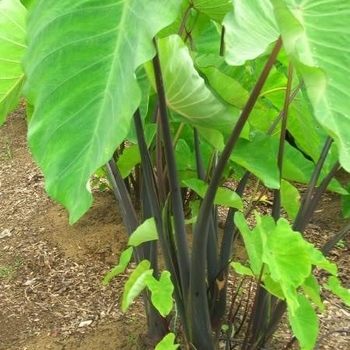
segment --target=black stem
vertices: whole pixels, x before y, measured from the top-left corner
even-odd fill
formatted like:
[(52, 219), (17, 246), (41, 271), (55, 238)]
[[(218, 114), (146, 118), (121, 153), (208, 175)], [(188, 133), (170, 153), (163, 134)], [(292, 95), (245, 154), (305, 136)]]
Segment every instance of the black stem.
[(350, 232), (350, 223), (349, 223), (343, 227), (335, 236), (330, 239), (322, 246), (321, 250), (324, 255), (328, 255), (332, 248), (342, 239)]
[(199, 138), (198, 131), (195, 127), (193, 130), (194, 134), (194, 140), (195, 154), (196, 164), (197, 174), (198, 178), (204, 181), (206, 176), (205, 167), (204, 169), (203, 159), (200, 150), (200, 143)]
[(166, 175), (165, 174), (165, 170), (163, 156), (164, 156), (163, 152), (161, 136), (160, 127), (159, 123), (157, 123), (156, 147), (156, 158), (157, 180), (157, 187), (159, 195), (159, 199), (160, 203), (164, 204), (165, 200), (166, 200), (167, 194), (166, 184), (164, 180)]
[(327, 187), (337, 171), (338, 171), (340, 165), (337, 161), (327, 175), (322, 181), (320, 185), (315, 191), (313, 196), (312, 197), (308, 207), (305, 209), (304, 213), (304, 217), (300, 221), (298, 225), (298, 231), (303, 233), (311, 219), (314, 212), (316, 208), (319, 203), (321, 197), (324, 193), (325, 192)]
[(297, 216), (293, 225), (293, 229), (300, 232), (303, 232), (308, 222), (305, 218), (307, 213), (310, 217), (309, 207), (312, 200), (312, 196), (316, 187), (318, 179), (322, 170), (323, 165), (327, 156), (333, 141), (331, 137), (328, 137), (325, 143), (318, 161), (315, 168), (311, 179), (308, 186), (307, 190), (304, 195), (302, 203), (297, 215)]
[(161, 245), (164, 258), (167, 269), (170, 271), (172, 277), (173, 285), (179, 287), (174, 289), (174, 293), (179, 313), (183, 320), (184, 324), (186, 324), (186, 320), (184, 317), (185, 311), (182, 291), (178, 268), (177, 264), (177, 260), (173, 258), (171, 244), (167, 238), (163, 228), (162, 212), (160, 207), (153, 170), (148, 149), (146, 143), (140, 114), (138, 110), (134, 113), (134, 120), (135, 126), (141, 158), (141, 163), (145, 180), (145, 189), (149, 198), (148, 202), (150, 206), (151, 212), (154, 218), (160, 243)]
[[(291, 86), (293, 78), (293, 68), (292, 64), (289, 64), (288, 71), (288, 77), (285, 96), (284, 103), (282, 118), (280, 137), (279, 144), (277, 164), (280, 176), (280, 181), (279, 179), (280, 185), (282, 180), (283, 158), (284, 152), (285, 138), (287, 126), (288, 113), (290, 102)], [(274, 192), (274, 201), (272, 211), (272, 215), (275, 221), (279, 220), (281, 209), (281, 196), (280, 189), (276, 189)]]
[(121, 212), (126, 229), (126, 231), (129, 236), (135, 231), (139, 224), (137, 217), (136, 212), (133, 207), (129, 192), (126, 187), (125, 183), (113, 158), (106, 165), (107, 172), (109, 176), (109, 180), (111, 183), (115, 196), (117, 200), (120, 205)]
[[(282, 110), (272, 124), (267, 132), (267, 135), (271, 135), (275, 128), (282, 118), (284, 111)], [(300, 82), (293, 91), (289, 99), (289, 105), (290, 105), (292, 101), (293, 101), (303, 85), (303, 82)]]
[(225, 28), (226, 27), (222, 26), (221, 34), (220, 45), (220, 53), (219, 51), (220, 56), (224, 56), (225, 52), (225, 40), (224, 42), (225, 34)]
[(209, 348), (207, 338), (203, 339), (199, 339), (198, 335), (205, 333), (210, 335), (212, 330), (210, 325), (209, 312), (206, 306), (206, 273), (205, 269), (206, 263), (206, 248), (207, 240), (206, 231), (207, 219), (211, 211), (217, 189), (219, 187), (223, 172), (241, 132), (259, 96), (261, 90), (267, 78), (282, 44), (280, 36), (258, 80), (240, 117), (237, 122), (229, 139), (223, 150), (213, 174), (207, 191), (199, 212), (193, 236), (193, 251), (191, 261), (190, 301), (191, 311), (191, 317), (194, 327), (199, 328), (193, 330), (192, 336), (196, 338), (194, 344), (204, 350)]
[[(161, 126), (163, 136), (164, 150), (167, 167), (170, 192), (172, 200), (172, 207), (174, 219), (175, 239), (177, 247), (178, 259), (179, 263), (181, 284), (183, 295), (187, 294), (189, 283), (189, 273), (190, 265), (189, 250), (188, 246), (183, 205), (180, 186), (177, 174), (177, 170), (171, 135), (168, 116), (164, 86), (162, 75), (160, 61), (157, 53), (153, 60), (154, 71), (159, 105), (159, 119)], [(154, 39), (154, 44), (157, 50), (156, 42)]]

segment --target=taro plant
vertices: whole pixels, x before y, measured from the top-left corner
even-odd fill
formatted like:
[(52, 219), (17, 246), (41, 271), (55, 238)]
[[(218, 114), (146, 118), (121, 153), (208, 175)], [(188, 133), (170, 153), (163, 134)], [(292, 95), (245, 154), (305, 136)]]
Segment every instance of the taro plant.
[[(125, 269), (133, 255), (137, 264), (125, 286), (122, 308), (126, 309), (142, 291), (148, 323), (148, 335), (160, 349), (176, 348), (175, 336), (190, 348), (208, 350), (221, 348), (262, 349), (268, 346), (286, 311), (294, 337), (287, 348), (297, 339), (303, 349), (313, 349), (318, 335), (317, 307), (323, 313), (321, 287), (326, 288), (338, 295), (349, 306), (350, 295), (337, 279), (337, 267), (324, 257), (350, 230), (347, 226), (318, 250), (302, 236), (322, 195), (328, 189), (343, 195), (345, 208), (349, 194), (333, 177), (340, 168), (350, 171), (348, 138), (349, 114), (349, 29), (345, 24), (350, 18), (350, 5), (347, 0), (335, 1), (256, 0), (252, 1), (202, 0), (138, 1), (92, 0), (64, 1), (42, 0), (24, 2), (28, 10), (17, 0), (0, 0), (1, 43), (0, 53), (1, 85), (0, 115), (2, 119), (14, 107), (23, 92), (30, 107), (28, 135), (31, 152), (45, 175), (47, 192), (69, 210), (72, 225), (84, 214), (91, 204), (90, 178), (96, 170), (105, 165), (109, 180), (121, 209), (130, 246), (120, 257), (120, 263), (103, 279), (104, 284)], [(262, 186), (269, 191), (271, 207), (267, 214), (259, 214), (255, 205), (263, 197)], [(319, 285), (313, 273), (315, 267), (325, 270), (330, 276), (327, 285)], [(248, 259), (239, 259), (233, 252), (240, 233)], [(307, 190), (301, 195), (297, 183), (305, 184)], [(218, 207), (228, 207), (223, 214)], [(255, 185), (257, 192), (249, 195)]]

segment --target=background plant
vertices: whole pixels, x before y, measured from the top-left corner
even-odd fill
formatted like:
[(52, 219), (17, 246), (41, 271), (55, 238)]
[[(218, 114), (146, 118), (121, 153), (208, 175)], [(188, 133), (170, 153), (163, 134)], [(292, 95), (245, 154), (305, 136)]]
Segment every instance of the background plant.
[[(30, 105), (34, 106), (28, 127), (28, 137), (32, 152), (45, 176), (47, 193), (69, 209), (72, 224), (91, 206), (90, 176), (105, 163), (111, 184), (120, 205), (138, 264), (125, 289), (124, 309), (147, 284), (149, 289), (144, 292), (150, 337), (159, 340), (169, 332), (168, 313), (171, 307), (170, 274), (174, 290), (174, 297), (187, 342), (195, 349), (216, 349), (222, 336), (222, 324), (231, 327), (234, 320), (227, 316), (227, 286), (230, 263), (239, 274), (254, 276), (257, 286), (251, 308), (246, 312), (247, 332), (242, 338), (238, 331), (225, 332), (227, 349), (234, 340), (240, 342), (243, 349), (265, 347), (287, 308), (293, 331), (304, 349), (312, 348), (317, 336), (317, 319), (311, 301), (323, 310), (319, 288), (311, 272), (314, 266), (319, 266), (333, 275), (326, 286), (349, 302), (349, 294), (338, 284), (336, 267), (331, 264), (295, 231), (303, 233), (322, 194), (328, 188), (343, 195), (345, 205), (348, 194), (332, 177), (341, 166), (349, 172), (347, 77), (349, 73), (348, 28), (343, 25), (350, 17), (350, 8), (346, 1), (303, 2), (271, 0), (246, 2), (242, 1), (121, 1), (31, 1), (27, 27), (25, 21), (27, 11), (19, 1), (1, 0), (0, 21), (4, 23), (0, 54), (0, 69), (6, 74), (1, 81), (0, 120), (17, 104), (26, 77), (24, 92)], [(249, 227), (242, 213), (242, 197), (250, 175), (254, 176), (273, 192), (272, 216), (256, 216), (256, 227)], [(231, 250), (237, 234), (236, 224), (242, 234), (250, 260), (245, 266), (234, 261)], [(218, 230), (217, 204), (230, 207), (221, 239)], [(238, 184), (234, 193), (220, 188), (223, 181), (235, 177)], [(323, 246), (324, 254), (348, 232), (347, 227)], [(193, 228), (193, 239), (189, 247), (185, 216), (189, 209)], [(162, 252), (167, 272), (158, 269), (156, 237)], [(140, 222), (129, 194), (132, 187), (138, 193), (136, 207), (141, 209)], [(309, 184), (302, 202), (295, 182)], [(124, 268), (132, 255), (129, 249), (126, 257), (109, 278)], [(301, 264), (299, 274), (292, 273), (287, 267), (297, 261)], [(281, 205), (290, 217), (292, 225), (280, 217)], [(157, 299), (158, 284), (169, 292)], [(327, 24), (320, 26), (326, 12)], [(137, 240), (132, 234), (139, 226)], [(24, 55), (23, 72), (19, 63)]]

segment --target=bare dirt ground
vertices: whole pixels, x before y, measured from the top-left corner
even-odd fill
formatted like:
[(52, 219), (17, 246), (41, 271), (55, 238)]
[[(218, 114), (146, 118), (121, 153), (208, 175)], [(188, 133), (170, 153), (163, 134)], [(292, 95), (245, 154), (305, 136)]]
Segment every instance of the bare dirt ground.
[(124, 315), (120, 310), (120, 293), (127, 276), (118, 277), (106, 287), (101, 287), (101, 281), (105, 273), (117, 263), (121, 251), (126, 248), (126, 236), (113, 194), (106, 192), (96, 192), (93, 207), (74, 227), (69, 225), (66, 211), (58, 204), (49, 199), (45, 193), (43, 179), (28, 151), (26, 140), (26, 125), (22, 109), (11, 116), (5, 126), (0, 129), (0, 327), (0, 349), (18, 350), (51, 349), (59, 350), (78, 349), (142, 349), (140, 339), (146, 329), (146, 322), (140, 304)]
[[(146, 331), (146, 322), (141, 304), (137, 303), (126, 315), (120, 311), (121, 290), (127, 276), (119, 276), (107, 287), (101, 287), (101, 280), (106, 272), (117, 263), (121, 251), (126, 248), (126, 239), (120, 215), (113, 194), (106, 192), (96, 192), (93, 207), (74, 227), (69, 226), (66, 211), (46, 196), (41, 173), (30, 156), (26, 141), (26, 126), (23, 109), (14, 112), (0, 131), (0, 349), (19, 350), (49, 349), (62, 350), (84, 349), (89, 350), (144, 349), (142, 340)], [(338, 196), (327, 193), (313, 220), (310, 235), (313, 242), (320, 244), (340, 229), (346, 221), (341, 218)], [(324, 293), (328, 313), (321, 316), (321, 337), (330, 331), (341, 330), (350, 331), (350, 309), (346, 307), (336, 298)], [(349, 234), (341, 245), (332, 250), (329, 258), (338, 263), (340, 276), (345, 286), (350, 289), (350, 266), (349, 262), (350, 240)], [(350, 349), (350, 335), (345, 333), (335, 333), (327, 337), (319, 349)]]

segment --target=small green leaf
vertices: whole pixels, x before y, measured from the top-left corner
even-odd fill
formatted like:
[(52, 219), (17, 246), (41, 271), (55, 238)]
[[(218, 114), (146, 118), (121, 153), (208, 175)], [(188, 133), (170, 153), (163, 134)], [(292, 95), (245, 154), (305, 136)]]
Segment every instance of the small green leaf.
[(320, 294), (320, 288), (315, 276), (311, 275), (308, 278), (307, 277), (301, 287), (305, 293), (317, 306), (321, 311), (325, 311), (325, 307), (321, 299)]
[(155, 350), (175, 350), (179, 348), (179, 346), (178, 344), (174, 344), (175, 340), (175, 336), (174, 333), (168, 333), (157, 345), (155, 348)]
[(342, 213), (345, 219), (350, 217), (350, 182), (348, 185), (347, 183), (346, 189), (348, 192), (348, 194), (345, 194), (341, 196), (342, 209)]
[(288, 310), (288, 314), (290, 323), (294, 334), (300, 343), (302, 350), (313, 350), (317, 338), (318, 332), (318, 320), (317, 315), (310, 302), (307, 298), (302, 295), (298, 295), (298, 302), (300, 306), (297, 308), (295, 314), (294, 314)]
[(295, 219), (297, 214), (300, 207), (300, 195), (298, 189), (289, 182), (282, 179), (281, 184), (281, 201), (284, 208), (293, 221)]
[(262, 242), (261, 238), (257, 229), (253, 229), (253, 231), (250, 231), (245, 218), (243, 214), (239, 212), (237, 212), (234, 217), (234, 221), (239, 230), (242, 235), (247, 253), (249, 258), (250, 266), (255, 276), (258, 277), (260, 273), (263, 264), (262, 259)]
[(143, 243), (158, 239), (158, 235), (154, 219), (153, 217), (147, 219), (140, 225), (137, 228), (131, 235), (128, 242), (128, 245), (135, 246), (135, 247)]
[(134, 144), (124, 149), (123, 153), (119, 156), (117, 163), (117, 165), (123, 179), (127, 177), (138, 163), (140, 162), (140, 156), (139, 149), (138, 145)]
[(163, 271), (158, 282), (152, 275), (148, 275), (145, 281), (147, 286), (151, 292), (151, 297), (152, 303), (163, 317), (167, 316), (171, 311), (173, 307), (173, 298), (172, 294), (173, 294), (174, 287), (172, 283), (169, 271)]
[(102, 285), (107, 285), (110, 281), (110, 280), (118, 275), (123, 272), (124, 272), (131, 259), (133, 251), (133, 247), (128, 247), (121, 255), (119, 264), (112, 269), (104, 278), (102, 282)]
[(247, 267), (242, 265), (241, 263), (237, 262), (231, 262), (230, 265), (235, 271), (237, 273), (241, 275), (250, 276), (254, 277), (254, 275), (251, 269)]
[(221, 132), (211, 128), (198, 127), (198, 130), (203, 137), (214, 147), (218, 150), (222, 150), (225, 146), (224, 138), (222, 133)]
[(242, 87), (241, 83), (229, 76), (223, 73), (215, 67), (204, 67), (199, 69), (205, 74), (210, 84), (210, 85), (226, 102), (239, 108), (243, 108), (245, 105), (249, 97), (249, 92)]
[(146, 281), (147, 276), (152, 275), (153, 271), (150, 267), (150, 262), (146, 260), (142, 260), (131, 274), (128, 280), (125, 284), (122, 302), (122, 311), (125, 312), (134, 300), (142, 291), (146, 285), (145, 279)]
[(264, 288), (271, 294), (282, 300), (285, 300), (285, 293), (282, 291), (280, 283), (277, 282), (272, 279), (268, 272), (269, 268), (265, 264), (264, 270), (264, 274), (263, 278)]
[[(235, 192), (229, 189), (225, 188), (218, 188), (217, 193), (215, 197), (214, 203), (217, 205), (227, 206), (239, 209), (243, 209), (243, 204), (240, 196)], [(208, 185), (204, 181), (194, 178), (190, 179), (182, 181), (185, 185), (194, 191), (203, 199), (208, 188)]]
[(337, 265), (327, 260), (321, 251), (317, 249), (314, 245), (310, 243), (305, 241), (306, 246), (308, 250), (308, 254), (309, 254), (311, 260), (311, 264), (312, 264), (321, 268), (335, 276), (337, 276), (338, 272)]
[(185, 140), (181, 139), (179, 139), (176, 145), (175, 152), (176, 162), (178, 171), (182, 171), (191, 170), (195, 171), (196, 169), (194, 156), (189, 146)]
[(350, 290), (345, 288), (341, 286), (339, 279), (333, 276), (330, 276), (328, 280), (328, 284), (323, 285), (326, 289), (331, 291), (340, 298), (341, 298), (344, 303), (348, 306), (350, 307)]

